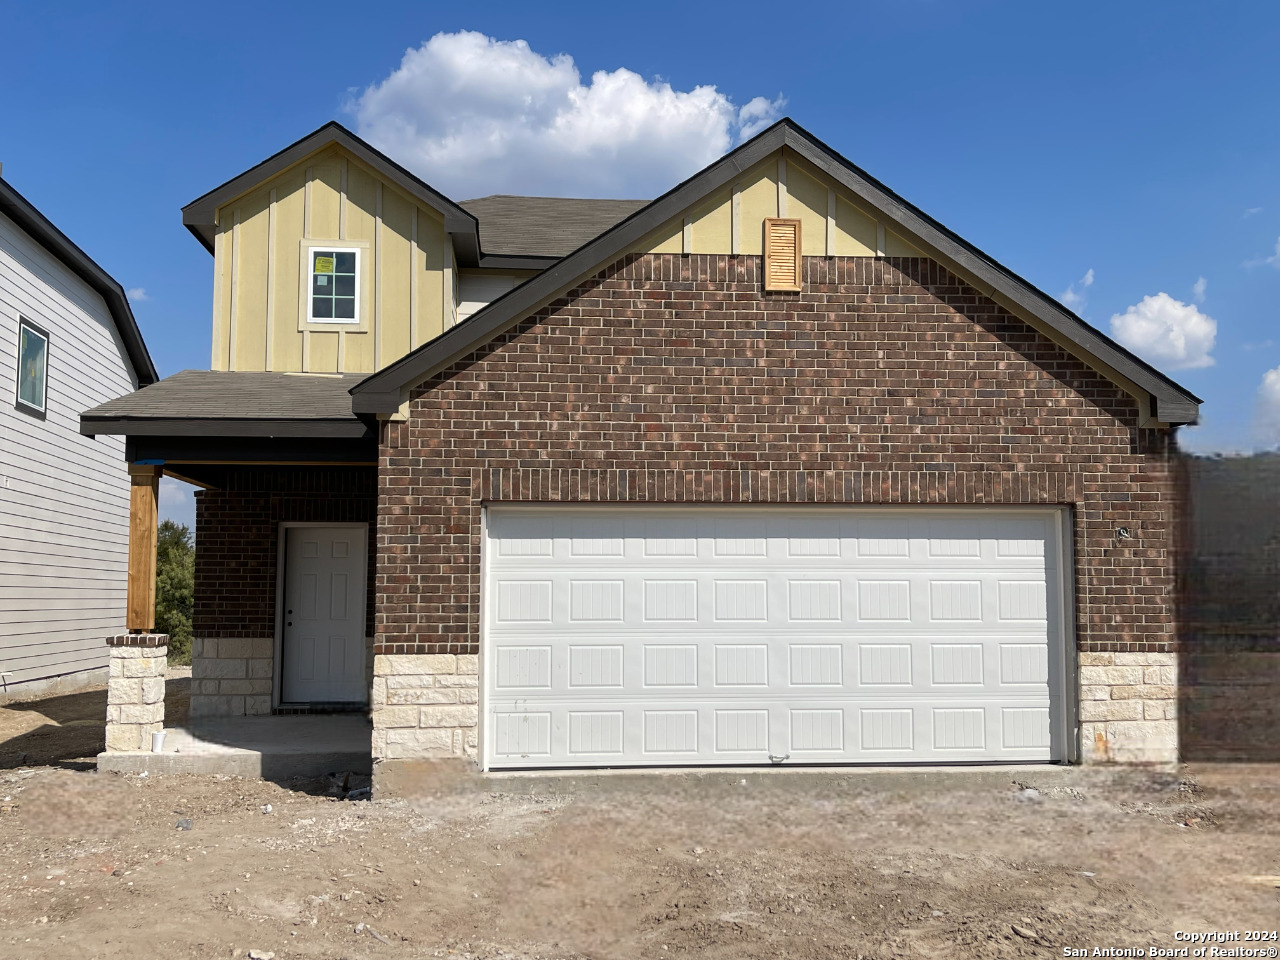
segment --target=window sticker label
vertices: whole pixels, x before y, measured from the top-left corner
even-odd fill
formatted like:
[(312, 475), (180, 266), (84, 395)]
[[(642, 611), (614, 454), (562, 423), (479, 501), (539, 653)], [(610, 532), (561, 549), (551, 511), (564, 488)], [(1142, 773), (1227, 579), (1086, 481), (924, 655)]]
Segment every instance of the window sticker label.
[(331, 256), (316, 256), (314, 272), (317, 274), (332, 274), (334, 271), (334, 258)]

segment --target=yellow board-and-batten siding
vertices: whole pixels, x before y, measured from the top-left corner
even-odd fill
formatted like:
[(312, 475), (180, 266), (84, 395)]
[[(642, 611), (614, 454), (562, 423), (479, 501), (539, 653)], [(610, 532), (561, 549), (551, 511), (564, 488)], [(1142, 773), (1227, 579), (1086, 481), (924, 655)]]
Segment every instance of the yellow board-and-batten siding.
[[(264, 370), (323, 373), (376, 371), (430, 339), (492, 298), (474, 296), (460, 271), (441, 216), (381, 177), (339, 146), (333, 143), (219, 208), (217, 215), (212, 368), (219, 370)], [(783, 215), (801, 220), (804, 256), (922, 256), (909, 242), (887, 229), (861, 202), (792, 151), (782, 150), (761, 161), (727, 185), (670, 220), (632, 248), (636, 252), (762, 255), (764, 219)], [(360, 322), (354, 325), (307, 322), (307, 243), (354, 247), (361, 251)]]
[(658, 228), (634, 246), (631, 252), (763, 255), (763, 225), (766, 218), (787, 217), (802, 221), (803, 256), (925, 256), (909, 242), (886, 228), (858, 199), (792, 151), (783, 149), (743, 172), (734, 182)]
[[(336, 144), (330, 145), (218, 209), (217, 217), (212, 369), (327, 373), (375, 371), (442, 332), (455, 315), (452, 284), (445, 285), (453, 266), (453, 251), (441, 216), (386, 181)], [(308, 323), (305, 247), (329, 243), (361, 250), (359, 324)]]

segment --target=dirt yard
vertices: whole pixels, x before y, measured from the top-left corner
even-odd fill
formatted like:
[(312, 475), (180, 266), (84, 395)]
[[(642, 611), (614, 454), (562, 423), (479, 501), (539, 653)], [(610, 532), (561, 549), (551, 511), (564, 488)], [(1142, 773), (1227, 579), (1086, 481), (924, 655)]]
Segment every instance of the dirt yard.
[(1061, 957), (1065, 947), (1176, 947), (1175, 931), (1274, 930), (1280, 918), (1280, 767), (1196, 767), (1176, 775), (1080, 769), (1014, 773), (719, 772), (715, 774), (421, 779), (409, 800), (369, 801), (360, 779), (340, 777), (281, 785), (232, 779), (122, 777), (92, 773), (91, 701), (101, 693), (0, 709), (0, 847), (0, 958), (458, 958), (762, 958)]

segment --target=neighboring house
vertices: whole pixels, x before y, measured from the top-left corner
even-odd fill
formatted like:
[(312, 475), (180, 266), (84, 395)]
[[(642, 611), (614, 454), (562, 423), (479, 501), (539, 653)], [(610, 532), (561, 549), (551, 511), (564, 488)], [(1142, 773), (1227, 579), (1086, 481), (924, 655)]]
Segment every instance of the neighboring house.
[(81, 410), (158, 380), (122, 287), (5, 181), (0, 179), (0, 389), (6, 396), (0, 407), (0, 671), (4, 674), (0, 697), (11, 699), (69, 690), (106, 679), (107, 653), (103, 639), (124, 625), (130, 502), (130, 480), (123, 437), (84, 437), (78, 429)]
[(84, 414), (83, 432), (129, 436), (131, 456), (198, 483), (193, 716), (370, 707), (374, 758), (388, 763), (467, 756), (485, 768), (696, 764), (1175, 760), (1175, 428), (1197, 419), (1199, 400), (785, 119), (651, 203), (498, 197), (455, 204), (338, 125), (331, 123), (184, 208), (184, 222), (215, 257), (213, 371), (187, 371)]

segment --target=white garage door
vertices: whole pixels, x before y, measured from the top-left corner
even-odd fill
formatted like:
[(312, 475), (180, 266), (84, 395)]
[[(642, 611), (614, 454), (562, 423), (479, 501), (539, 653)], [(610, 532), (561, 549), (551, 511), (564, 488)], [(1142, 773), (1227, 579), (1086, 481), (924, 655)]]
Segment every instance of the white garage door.
[(485, 675), (484, 762), (489, 768), (704, 764), (1047, 761), (1064, 758), (1061, 548), (1056, 511), (966, 509), (536, 507), (491, 509), (486, 513), (483, 671)]

